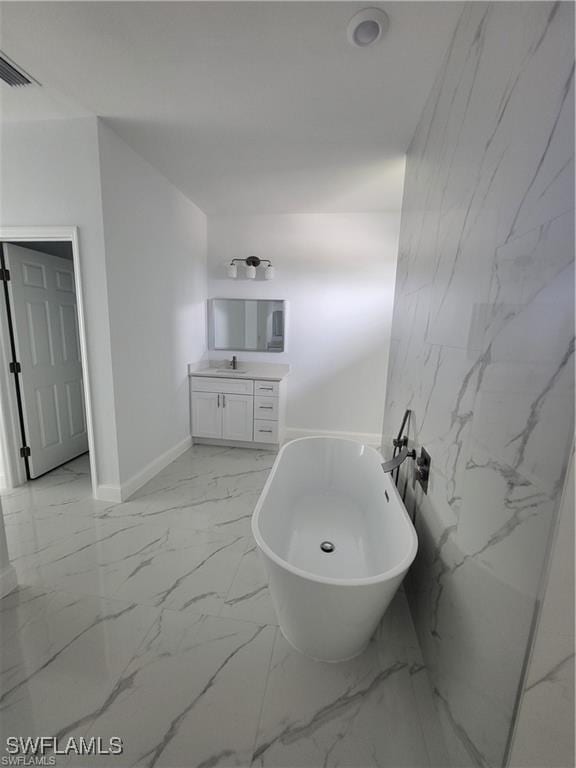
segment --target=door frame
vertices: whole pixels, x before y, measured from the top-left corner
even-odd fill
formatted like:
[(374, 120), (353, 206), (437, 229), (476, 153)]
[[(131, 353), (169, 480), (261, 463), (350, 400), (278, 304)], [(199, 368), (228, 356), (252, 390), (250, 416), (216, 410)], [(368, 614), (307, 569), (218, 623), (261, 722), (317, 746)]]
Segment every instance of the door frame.
[[(86, 326), (78, 231), (77, 226), (28, 226), (0, 227), (0, 242), (66, 241), (71, 243), (72, 250), (76, 296), (81, 364), (83, 376), (84, 399), (93, 498), (97, 487), (97, 467), (93, 425), (93, 419), (87, 346)], [(5, 480), (8, 488), (13, 488), (27, 482), (24, 465), (19, 455), (20, 433), (16, 392), (9, 369), (9, 341), (5, 319), (5, 304), (3, 299), (0, 303), (0, 315), (3, 321), (0, 325), (0, 381), (3, 385), (0, 389), (0, 441), (5, 463)]]

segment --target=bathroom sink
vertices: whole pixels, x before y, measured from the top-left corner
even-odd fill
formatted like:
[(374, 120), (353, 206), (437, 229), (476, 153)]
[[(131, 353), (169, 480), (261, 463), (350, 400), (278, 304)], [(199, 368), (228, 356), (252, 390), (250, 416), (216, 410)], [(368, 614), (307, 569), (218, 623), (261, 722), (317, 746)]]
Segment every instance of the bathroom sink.
[(244, 369), (236, 368), (238, 369), (219, 368), (215, 368), (214, 371), (214, 375), (225, 376), (244, 375), (248, 373), (248, 369)]

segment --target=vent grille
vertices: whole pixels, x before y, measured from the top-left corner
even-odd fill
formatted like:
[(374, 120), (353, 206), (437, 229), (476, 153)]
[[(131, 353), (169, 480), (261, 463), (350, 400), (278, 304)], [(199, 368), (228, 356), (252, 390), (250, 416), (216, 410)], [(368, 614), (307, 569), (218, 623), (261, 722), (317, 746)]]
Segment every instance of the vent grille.
[(30, 85), (35, 81), (12, 63), (4, 54), (0, 52), (0, 79), (6, 83), (11, 87), (20, 87)]

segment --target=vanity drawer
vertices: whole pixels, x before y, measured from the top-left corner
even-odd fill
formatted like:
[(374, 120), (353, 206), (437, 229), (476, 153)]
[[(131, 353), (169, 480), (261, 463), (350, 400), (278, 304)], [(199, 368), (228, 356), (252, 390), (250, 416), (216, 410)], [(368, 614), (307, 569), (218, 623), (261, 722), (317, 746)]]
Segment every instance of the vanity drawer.
[(267, 396), (278, 397), (279, 393), (279, 382), (275, 381), (270, 381), (256, 380), (254, 383), (254, 394), (261, 394)]
[(255, 419), (254, 422), (254, 441), (264, 443), (278, 443), (278, 422)]
[(277, 421), (279, 409), (278, 404), (278, 398), (274, 397), (269, 397), (261, 395), (255, 395), (254, 402), (254, 418), (257, 419), (272, 420)]
[(229, 379), (221, 377), (205, 377), (191, 376), (191, 391), (233, 394), (253, 394), (254, 383), (252, 380), (232, 378)]

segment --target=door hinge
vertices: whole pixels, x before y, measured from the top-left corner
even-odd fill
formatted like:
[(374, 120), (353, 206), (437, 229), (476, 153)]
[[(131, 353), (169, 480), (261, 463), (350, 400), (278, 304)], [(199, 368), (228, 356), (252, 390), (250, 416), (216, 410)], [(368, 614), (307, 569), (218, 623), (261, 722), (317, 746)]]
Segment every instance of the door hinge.
[(11, 362), (9, 365), (9, 369), (11, 373), (18, 374), (16, 373), (21, 373), (21, 366), (19, 362)]
[(0, 281), (2, 282), (6, 282), (10, 281), (10, 273), (9, 269), (0, 268)]
[(31, 454), (29, 446), (25, 446), (20, 449), (20, 456), (23, 458), (30, 457)]

